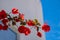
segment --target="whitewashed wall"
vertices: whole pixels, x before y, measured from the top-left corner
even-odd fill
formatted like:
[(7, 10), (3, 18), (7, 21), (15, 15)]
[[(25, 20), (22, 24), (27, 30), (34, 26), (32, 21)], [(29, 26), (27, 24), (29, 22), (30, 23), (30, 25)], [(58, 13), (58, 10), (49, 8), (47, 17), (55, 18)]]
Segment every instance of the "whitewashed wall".
[[(23, 13), (24, 13), (26, 19), (33, 19), (37, 18), (42, 25), (43, 23), (43, 19), (42, 8), (40, 0), (0, 0), (0, 10), (4, 9), (5, 10), (8, 12), (10, 12), (12, 8), (18, 8), (20, 12), (21, 11)], [(41, 29), (42, 34), (43, 34), (42, 38), (39, 38), (36, 34), (36, 33), (35, 29), (31, 29), (32, 33), (30, 35), (26, 36), (25, 36), (22, 34), (17, 35), (18, 39), (19, 40), (41, 40), (39, 39), (44, 40), (45, 40), (45, 35), (43, 31)]]

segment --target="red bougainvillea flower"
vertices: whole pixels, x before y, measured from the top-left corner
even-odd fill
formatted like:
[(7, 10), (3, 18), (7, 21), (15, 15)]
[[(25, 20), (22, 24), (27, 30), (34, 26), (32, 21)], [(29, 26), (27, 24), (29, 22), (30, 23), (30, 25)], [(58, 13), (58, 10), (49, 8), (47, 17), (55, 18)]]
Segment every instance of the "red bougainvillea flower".
[(16, 18), (14, 20), (17, 22), (21, 21), (20, 20)]
[(24, 35), (29, 35), (31, 32), (29, 28), (25, 28), (24, 33), (26, 34)]
[(45, 23), (42, 27), (42, 31), (43, 30), (46, 32), (50, 31), (50, 26), (46, 24)]
[(12, 11), (13, 14), (18, 14), (19, 13), (17, 8), (13, 8)]
[(19, 18), (23, 20), (24, 20), (24, 14), (19, 14)]
[(5, 24), (2, 29), (5, 30), (9, 29), (8, 28), (7, 24), (6, 26)]
[(5, 11), (3, 10), (1, 10), (0, 15), (0, 19), (3, 19), (7, 17), (7, 15)]
[(42, 34), (39, 32), (37, 32), (37, 36), (40, 37), (42, 37)]
[(18, 30), (20, 33), (24, 33), (25, 26), (20, 26), (18, 29)]
[(27, 23), (29, 26), (33, 26), (34, 24), (32, 20), (28, 20), (30, 21), (27, 21)]
[(2, 22), (5, 26), (8, 21), (8, 19), (3, 19)]
[(20, 26), (18, 29), (18, 30), (20, 33), (24, 33), (26, 35), (30, 34), (31, 30), (30, 32), (30, 29), (24, 26)]
[(0, 23), (0, 31), (2, 29), (2, 25)]

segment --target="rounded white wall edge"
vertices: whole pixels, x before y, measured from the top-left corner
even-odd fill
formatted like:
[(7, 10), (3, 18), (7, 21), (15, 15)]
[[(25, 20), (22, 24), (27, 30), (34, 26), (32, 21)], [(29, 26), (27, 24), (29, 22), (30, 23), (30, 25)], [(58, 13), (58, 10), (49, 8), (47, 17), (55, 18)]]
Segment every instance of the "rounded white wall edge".
[[(11, 9), (14, 8), (14, 7), (20, 9), (18, 10), (22, 12), (20, 13), (24, 13), (25, 19), (36, 19), (34, 18), (38, 19), (42, 26), (44, 22), (43, 23), (43, 18), (42, 7), (41, 2), (38, 0), (0, 0), (0, 10), (5, 9), (3, 10), (7, 10), (5, 11), (9, 13), (10, 11), (11, 13)], [(17, 27), (12, 27), (14, 28), (10, 27), (11, 29), (17, 33), (17, 40), (45, 40), (45, 35), (44, 31), (41, 30), (42, 36), (42, 38), (39, 38), (36, 34), (36, 30), (32, 28), (31, 31), (32, 31), (31, 34), (30, 34), (27, 36), (23, 35), (25, 34), (20, 34), (17, 29)]]

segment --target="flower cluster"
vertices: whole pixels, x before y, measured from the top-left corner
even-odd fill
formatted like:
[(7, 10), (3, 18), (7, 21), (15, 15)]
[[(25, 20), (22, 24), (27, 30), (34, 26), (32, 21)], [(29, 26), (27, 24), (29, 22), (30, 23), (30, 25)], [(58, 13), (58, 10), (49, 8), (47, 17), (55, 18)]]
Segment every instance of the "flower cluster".
[(30, 29), (24, 26), (20, 26), (18, 29), (18, 30), (20, 33), (24, 33), (26, 35), (30, 34), (31, 30), (30, 32)]
[[(13, 26), (16, 25), (17, 26), (17, 24), (15, 24), (19, 22), (20, 23), (20, 26), (18, 27), (18, 31), (19, 33), (24, 33), (25, 35), (27, 35), (31, 33), (31, 29), (29, 27), (35, 28), (37, 30), (37, 35), (38, 37), (42, 37), (42, 35), (41, 32), (39, 32), (39, 29), (41, 29), (42, 28), (43, 31), (48, 32), (50, 30), (50, 26), (46, 24), (45, 24), (41, 27), (41, 24), (38, 21), (37, 19), (32, 20), (32, 19), (29, 19), (27, 20), (27, 19), (24, 19), (24, 14), (21, 13), (18, 11), (18, 9), (15, 8), (12, 9), (12, 11), (10, 13), (6, 13), (6, 11), (5, 10), (2, 10), (0, 11), (0, 22), (2, 22), (2, 24), (0, 24), (0, 30), (7, 30), (9, 25), (10, 26), (10, 23), (9, 23), (11, 20), (12, 24), (11, 25), (13, 25)], [(11, 15), (16, 15), (12, 17)], [(28, 27), (25, 26), (28, 25)], [(4, 24), (2, 25), (2, 24)]]
[(5, 11), (3, 10), (1, 10), (0, 15), (0, 19), (4, 25), (1, 25), (0, 23), (0, 30), (3, 30), (1, 29), (6, 30), (7, 30), (8, 26), (9, 25), (6, 25), (8, 21), (9, 20), (5, 18), (7, 18), (7, 15)]

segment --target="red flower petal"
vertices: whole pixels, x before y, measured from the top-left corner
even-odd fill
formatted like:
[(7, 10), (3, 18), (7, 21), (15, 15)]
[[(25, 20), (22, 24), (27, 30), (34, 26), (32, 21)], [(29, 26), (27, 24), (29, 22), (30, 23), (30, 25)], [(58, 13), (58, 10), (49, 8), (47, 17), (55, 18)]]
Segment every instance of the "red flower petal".
[(3, 30), (7, 30), (8, 28), (7, 24), (6, 26), (5, 24), (3, 27)]
[(39, 31), (37, 34), (38, 37), (42, 37), (42, 35)]
[(8, 19), (3, 19), (2, 22), (5, 26), (8, 21)]
[(20, 26), (18, 29), (18, 30), (20, 33), (24, 33), (25, 26), (24, 28), (24, 26)]
[(16, 18), (14, 20), (17, 22), (21, 21), (20, 20)]
[(26, 32), (24, 32), (26, 36), (27, 35), (31, 33), (30, 29), (28, 28), (27, 27), (24, 31)]
[(0, 15), (0, 19), (3, 19), (7, 17), (7, 15), (5, 11), (3, 10), (1, 10)]
[(25, 35), (28, 35), (30, 33), (27, 31), (26, 30)]
[(26, 35), (30, 34), (31, 30), (30, 32), (30, 29), (24, 26), (20, 26), (18, 29), (18, 30), (20, 33), (24, 33)]
[(2, 29), (2, 25), (0, 23), (0, 31)]
[(17, 8), (13, 8), (12, 11), (13, 14), (18, 14), (19, 13)]
[(33, 26), (34, 25), (32, 20), (28, 20), (30, 21), (27, 21), (27, 23), (29, 26)]
[(24, 20), (24, 14), (19, 14), (19, 18), (23, 20)]
[(0, 11), (0, 19), (2, 19), (2, 15)]
[(45, 23), (42, 27), (42, 31), (43, 30), (46, 32), (50, 31), (50, 26), (46, 24)]

